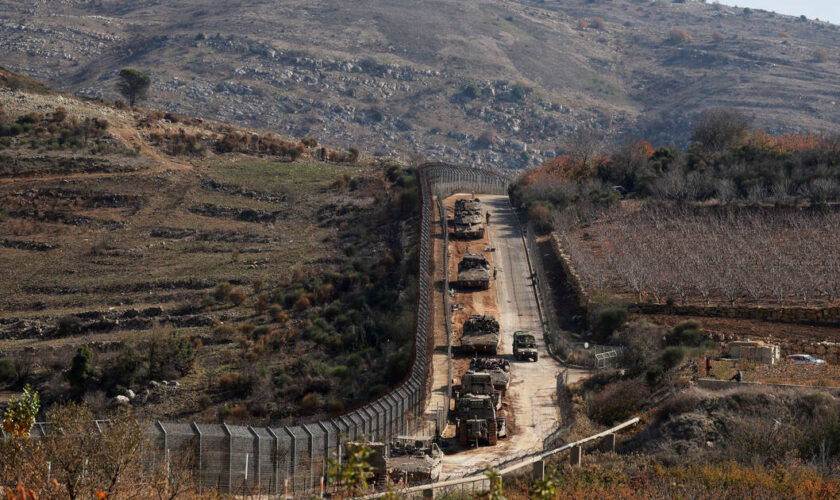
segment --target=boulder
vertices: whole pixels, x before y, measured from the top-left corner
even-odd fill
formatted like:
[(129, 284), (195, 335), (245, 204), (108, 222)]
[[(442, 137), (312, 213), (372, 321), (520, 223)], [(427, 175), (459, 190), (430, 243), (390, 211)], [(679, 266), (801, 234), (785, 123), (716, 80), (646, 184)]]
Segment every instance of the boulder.
[(115, 406), (122, 406), (127, 405), (130, 403), (130, 399), (126, 396), (122, 395), (117, 395), (119, 396), (114, 397), (112, 401), (112, 405)]

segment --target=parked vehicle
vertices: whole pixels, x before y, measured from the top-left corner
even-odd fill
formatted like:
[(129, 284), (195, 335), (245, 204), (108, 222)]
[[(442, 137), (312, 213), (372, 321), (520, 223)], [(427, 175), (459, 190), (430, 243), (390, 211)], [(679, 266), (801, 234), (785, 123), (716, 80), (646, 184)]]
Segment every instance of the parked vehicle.
[(507, 360), (499, 358), (472, 358), (470, 365), (470, 370), (484, 372), (490, 375), (494, 389), (500, 392), (504, 396), (509, 385), (510, 379), (510, 364)]
[(807, 364), (818, 365), (825, 364), (825, 360), (816, 358), (808, 354), (795, 354), (791, 355), (787, 355), (787, 359), (797, 364)]

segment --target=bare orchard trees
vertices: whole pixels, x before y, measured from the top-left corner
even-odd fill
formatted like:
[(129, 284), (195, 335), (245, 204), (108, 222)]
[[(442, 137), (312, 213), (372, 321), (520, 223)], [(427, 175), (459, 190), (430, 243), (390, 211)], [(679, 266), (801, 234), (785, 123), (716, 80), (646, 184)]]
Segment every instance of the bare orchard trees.
[(586, 287), (597, 292), (632, 294), (636, 300), (659, 302), (671, 301), (683, 303), (691, 302), (825, 304), (840, 300), (840, 212), (826, 212), (768, 209), (756, 210), (725, 208), (677, 208), (650, 207), (636, 210), (616, 212), (595, 224), (563, 234), (562, 241)]

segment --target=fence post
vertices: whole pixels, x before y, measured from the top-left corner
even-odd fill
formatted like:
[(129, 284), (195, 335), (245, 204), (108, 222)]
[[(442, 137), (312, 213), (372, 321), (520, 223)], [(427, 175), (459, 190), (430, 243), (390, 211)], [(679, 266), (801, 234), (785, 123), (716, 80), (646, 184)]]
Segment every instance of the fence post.
[(290, 436), (290, 448), (291, 456), (289, 462), (289, 468), (288, 472), (287, 479), (291, 479), (291, 489), (294, 494), (296, 482), (295, 479), (295, 475), (297, 464), (297, 448), (296, 437), (291, 431), (288, 426), (282, 427), (286, 433)]
[(228, 453), (227, 470), (228, 482), (227, 480), (228, 488), (228, 493), (233, 493), (233, 485), (232, 481), (233, 471), (233, 439), (232, 434), (226, 423), (222, 424), (225, 433), (228, 439)]
[(601, 443), (601, 450), (605, 452), (614, 452), (616, 447), (616, 434), (614, 433), (608, 435), (604, 437)]
[(203, 464), (203, 436), (199, 427), (197, 423), (193, 422), (192, 426), (194, 430), (198, 436), (198, 469), (197, 474), (199, 494), (203, 489), (203, 476), (202, 472)]
[(570, 450), (570, 466), (580, 466), (582, 462), (583, 451), (581, 445), (575, 445)]
[(545, 463), (542, 459), (538, 461), (533, 463), (533, 476), (535, 480), (543, 480), (545, 476)]
[[(262, 456), (261, 439), (259, 435), (252, 426), (248, 425), (248, 429), (256, 441), (256, 449), (254, 453), (255, 480), (256, 482), (257, 491), (261, 493), (261, 478), (260, 476), (262, 464)], [(247, 465), (246, 467), (246, 479), (247, 477)]]
[(274, 441), (274, 454), (272, 472), (272, 480), (274, 484), (275, 494), (280, 493), (279, 479), (280, 457), (280, 444), (279, 439), (275, 432), (269, 427), (266, 427), (267, 431), (272, 437)]
[(314, 489), (314, 473), (313, 469), (314, 459), (314, 434), (310, 431), (306, 425), (302, 425), (303, 430), (304, 430), (308, 437), (309, 468), (309, 479), (307, 484), (309, 490)]

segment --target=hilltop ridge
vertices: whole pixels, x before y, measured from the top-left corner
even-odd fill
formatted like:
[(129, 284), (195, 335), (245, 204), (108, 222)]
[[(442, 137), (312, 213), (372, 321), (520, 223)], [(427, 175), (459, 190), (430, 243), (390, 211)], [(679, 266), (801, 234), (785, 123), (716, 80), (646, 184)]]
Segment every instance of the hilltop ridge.
[(635, 134), (660, 143), (684, 144), (696, 114), (710, 106), (736, 106), (752, 118), (756, 127), (778, 132), (829, 130), (840, 118), (833, 86), (840, 72), (836, 55), (837, 25), (714, 4), (619, 1), (591, 2), (572, 0), (527, 2), (427, 0), (333, 2), (313, 1), (216, 3), (202, 0), (165, 4), (153, 1), (64, 2), (59, 6), (27, 6), (7, 0), (0, 3), (5, 14), (0, 33), (8, 48), (5, 64), (65, 90), (91, 96), (116, 97), (112, 82), (121, 67), (132, 66), (150, 72), (155, 82), (148, 107), (305, 136), (346, 147), (353, 145), (376, 155), (416, 157), (515, 168), (538, 162), (559, 152), (562, 137), (583, 124), (602, 128), (612, 140)]

